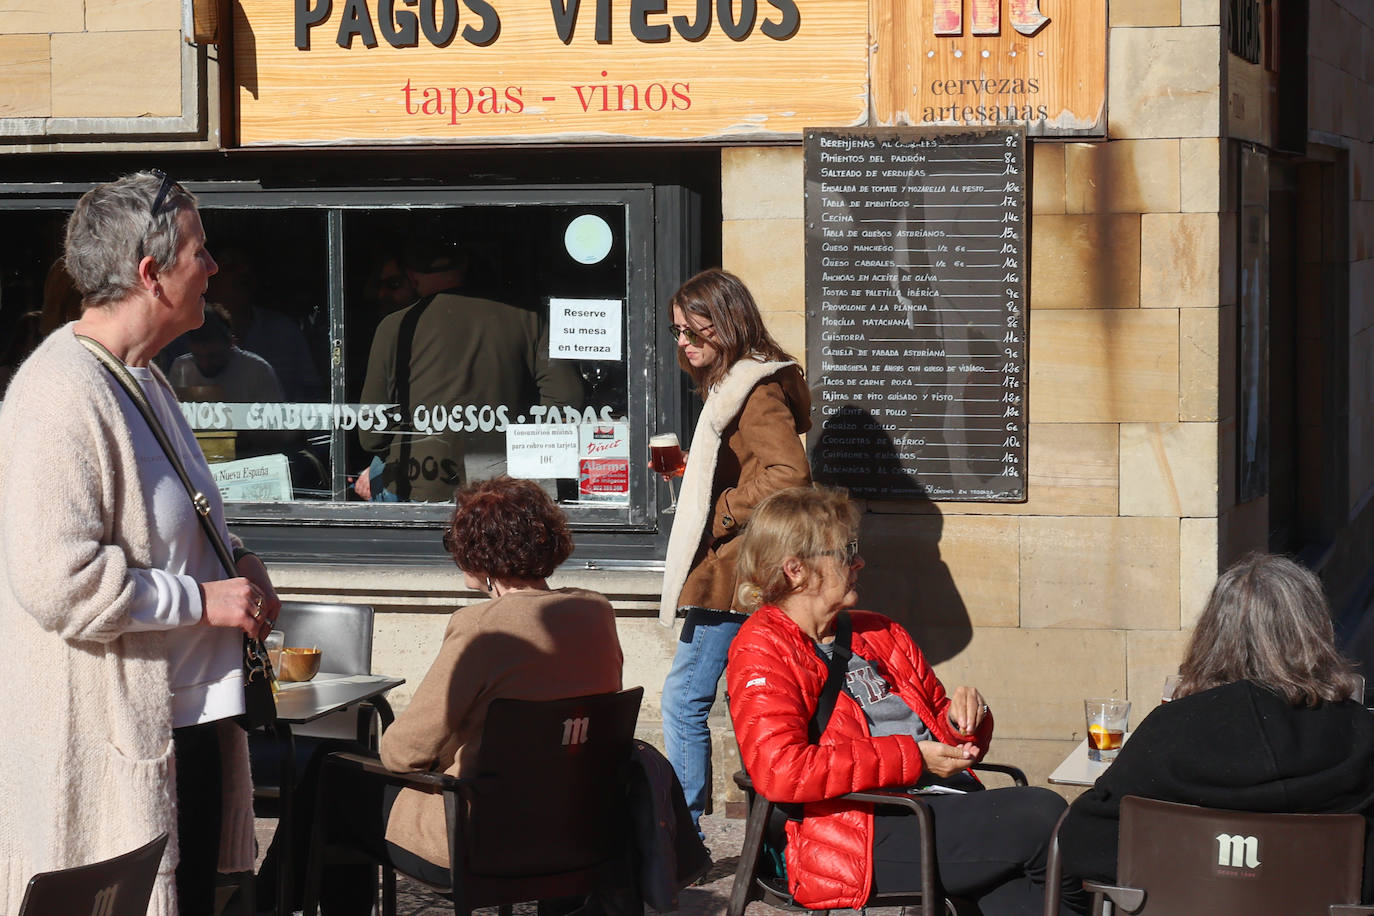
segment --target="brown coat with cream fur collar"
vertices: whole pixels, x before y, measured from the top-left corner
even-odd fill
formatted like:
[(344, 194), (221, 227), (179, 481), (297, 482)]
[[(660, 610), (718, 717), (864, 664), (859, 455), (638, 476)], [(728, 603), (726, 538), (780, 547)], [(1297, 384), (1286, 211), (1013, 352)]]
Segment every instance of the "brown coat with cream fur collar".
[(799, 436), (810, 428), (810, 393), (796, 363), (744, 359), (737, 362), (710, 393), (694, 434), (679, 508), (668, 550), (660, 622), (670, 626), (678, 607), (694, 606), (723, 610), (732, 609), (736, 603), (738, 536), (757, 505), (770, 494), (787, 487), (807, 485), (811, 480), (808, 462)]

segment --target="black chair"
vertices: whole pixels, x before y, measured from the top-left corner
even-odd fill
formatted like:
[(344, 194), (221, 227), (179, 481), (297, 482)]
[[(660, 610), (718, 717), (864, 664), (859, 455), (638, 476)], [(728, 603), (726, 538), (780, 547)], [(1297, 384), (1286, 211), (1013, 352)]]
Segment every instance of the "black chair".
[[(1184, 913), (1205, 913), (1209, 916), (1253, 916), (1260, 913), (1287, 916), (1353, 916), (1374, 913), (1374, 907), (1359, 906), (1364, 862), (1365, 819), (1358, 814), (1326, 815), (1256, 813), (1197, 807), (1132, 796), (1123, 798), (1120, 811), (1117, 883), (1085, 881), (1082, 886), (1093, 895), (1093, 912), (1101, 916), (1110, 900), (1114, 912), (1159, 916)], [(1056, 878), (1060, 872), (1057, 826), (1050, 862), (1046, 913), (1057, 912)]]
[[(787, 889), (787, 880), (773, 864), (780, 860), (785, 840), (782, 836), (780, 812), (775, 804), (756, 791), (748, 774), (740, 770), (733, 779), (746, 793), (749, 805), (743, 844), (739, 857), (726, 916), (743, 916), (749, 902), (759, 901), (776, 908), (791, 911), (807, 911), (794, 901)], [(920, 796), (893, 789), (877, 789), (840, 796), (848, 800), (904, 809), (916, 817), (919, 831), (922, 867), (920, 892), (874, 893), (867, 902), (866, 906), (888, 906), (921, 907), (919, 913), (932, 915), (936, 912), (956, 914), (969, 910), (966, 902), (946, 897), (940, 891), (934, 868), (933, 829), (929, 811)], [(1006, 774), (1018, 786), (1028, 785), (1024, 772), (1015, 766), (980, 762), (973, 769)], [(929, 901), (940, 901), (938, 911), (929, 910)]]
[(30, 878), (18, 916), (70, 916), (74, 914), (97, 916), (145, 916), (168, 836), (164, 833), (140, 848), (113, 858), (92, 864), (37, 874)]
[[(628, 838), (627, 773), (643, 687), (613, 693), (549, 701), (497, 699), (489, 707), (474, 777), (454, 778), (441, 773), (393, 773), (367, 755), (336, 753), (326, 758), (326, 770), (337, 767), (367, 773), (392, 784), (443, 795), (449, 831), (450, 874), (448, 884), (434, 889), (452, 899), (455, 914), (470, 914), (474, 908), (496, 906), (508, 915), (513, 903), (585, 895), (623, 879), (623, 855)], [(304, 914), (315, 916), (324, 861), (366, 851), (327, 845), (325, 814), (330, 803), (323, 793), (329, 780), (322, 778), (307, 875)], [(383, 860), (383, 914), (395, 915), (394, 864)]]

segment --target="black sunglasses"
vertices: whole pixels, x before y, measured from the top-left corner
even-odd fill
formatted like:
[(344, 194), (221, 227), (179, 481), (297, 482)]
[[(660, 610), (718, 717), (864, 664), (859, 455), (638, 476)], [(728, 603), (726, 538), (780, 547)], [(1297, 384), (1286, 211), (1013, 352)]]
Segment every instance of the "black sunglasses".
[(675, 344), (684, 335), (691, 346), (701, 346), (707, 339), (701, 332), (711, 329), (714, 325), (708, 325), (699, 330), (683, 325), (669, 324), (668, 329)]
[(181, 185), (160, 169), (152, 168), (147, 171), (154, 176), (159, 178), (161, 182), (159, 189), (154, 198), (150, 211), (154, 217), (159, 213), (168, 196), (174, 189), (179, 192), (185, 193)]

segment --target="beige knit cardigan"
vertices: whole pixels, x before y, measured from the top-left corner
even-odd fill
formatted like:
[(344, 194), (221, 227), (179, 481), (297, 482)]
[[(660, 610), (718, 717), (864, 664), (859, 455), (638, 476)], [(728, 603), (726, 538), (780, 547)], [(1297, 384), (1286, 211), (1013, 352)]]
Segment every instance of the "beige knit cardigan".
[[(0, 407), (0, 642), (5, 658), (0, 697), (5, 732), (0, 760), (0, 851), (6, 914), (17, 913), (27, 880), (36, 872), (87, 863), (129, 851), (167, 830), (171, 835), (147, 912), (160, 916), (177, 916), (173, 874), (178, 860), (168, 664), (165, 632), (126, 632), (136, 587), (126, 572), (151, 562), (149, 524), (130, 433), (109, 375), (77, 341), (69, 324), (49, 337), (15, 376)], [(220, 726), (224, 747), (225, 797), (220, 870), (249, 870), (253, 863), (251, 788), (244, 734), (227, 721)]]

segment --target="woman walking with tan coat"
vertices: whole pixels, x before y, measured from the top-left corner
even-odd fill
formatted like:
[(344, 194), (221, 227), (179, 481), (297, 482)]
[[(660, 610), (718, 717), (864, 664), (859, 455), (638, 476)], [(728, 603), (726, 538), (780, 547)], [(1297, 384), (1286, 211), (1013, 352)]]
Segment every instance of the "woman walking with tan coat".
[(708, 719), (726, 663), (729, 645), (744, 619), (735, 606), (737, 538), (758, 503), (777, 490), (810, 483), (809, 467), (798, 435), (809, 429), (810, 395), (799, 367), (768, 333), (751, 293), (735, 275), (720, 269), (708, 269), (688, 280), (671, 300), (673, 334), (680, 364), (706, 402), (693, 436), (680, 501), (668, 547), (660, 621), (670, 627), (677, 615), (686, 615), (674, 660), (664, 685), (662, 707), (665, 750), (679, 777), (694, 823), (704, 814), (711, 786), (711, 749)]

